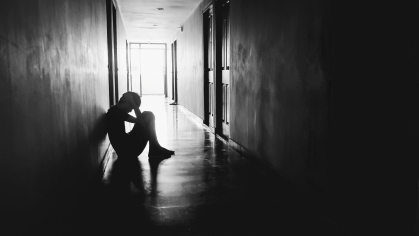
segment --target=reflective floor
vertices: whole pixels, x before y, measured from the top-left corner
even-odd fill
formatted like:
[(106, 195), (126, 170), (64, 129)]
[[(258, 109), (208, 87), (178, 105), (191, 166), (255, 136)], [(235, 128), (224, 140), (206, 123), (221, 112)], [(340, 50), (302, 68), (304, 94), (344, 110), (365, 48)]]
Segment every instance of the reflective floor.
[(118, 159), (116, 155), (109, 161), (99, 190), (94, 200), (98, 205), (90, 209), (93, 213), (89, 224), (93, 234), (102, 235), (346, 235), (334, 225), (308, 207), (295, 190), (290, 185), (279, 186), (270, 182), (229, 147), (210, 133), (189, 114), (180, 107), (168, 105), (171, 101), (159, 96), (143, 96), (142, 111), (150, 110), (155, 113), (158, 138), (162, 146), (175, 151), (175, 155), (160, 162), (148, 162), (148, 146), (137, 160), (124, 162)]

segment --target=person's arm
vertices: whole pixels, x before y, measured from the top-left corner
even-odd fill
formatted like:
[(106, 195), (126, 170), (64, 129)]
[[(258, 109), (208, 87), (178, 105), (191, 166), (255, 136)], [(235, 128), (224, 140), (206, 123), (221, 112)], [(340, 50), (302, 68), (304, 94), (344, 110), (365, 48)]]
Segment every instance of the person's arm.
[(144, 125), (144, 121), (143, 123), (141, 119), (137, 119), (137, 118), (132, 116), (128, 114), (127, 113), (128, 117), (125, 121), (131, 123), (138, 123)]

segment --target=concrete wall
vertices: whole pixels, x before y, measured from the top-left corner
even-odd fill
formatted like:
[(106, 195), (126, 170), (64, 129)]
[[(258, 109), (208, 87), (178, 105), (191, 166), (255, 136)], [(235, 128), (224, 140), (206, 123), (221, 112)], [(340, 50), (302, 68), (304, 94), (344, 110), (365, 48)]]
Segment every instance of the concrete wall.
[[(277, 0), (256, 1), (248, 0), (231, 0), (231, 140), (247, 150), (261, 162), (303, 190), (315, 204), (330, 218), (355, 235), (371, 235), (391, 232), (406, 233), (411, 229), (417, 194), (417, 156), (419, 98), (418, 49), (418, 15), (411, 9), (417, 9), (417, 2), (409, 1), (405, 5), (361, 3), (340, 4), (333, 1)], [(205, 0), (184, 24), (184, 32), (177, 34), (179, 54), (180, 103), (203, 119), (202, 32), (202, 9), (208, 4)], [(409, 210), (408, 214), (402, 214), (402, 210)]]
[(333, 32), (332, 23), (328, 17), (330, 13), (323, 2), (302, 3), (301, 1), (265, 1), (261, 2), (247, 1), (231, 1), (231, 45), (232, 51), (231, 98), (232, 116), (235, 120), (231, 124), (231, 138), (242, 146), (254, 153), (263, 161), (300, 186), (302, 185), (302, 174), (305, 169), (311, 170), (313, 175), (318, 181), (322, 182), (324, 178), (326, 147), (328, 139), (329, 108), (330, 100), (330, 73), (334, 42), (330, 41)]
[(409, 234), (412, 229), (417, 189), (417, 163), (413, 161), (417, 155), (419, 75), (414, 65), (418, 62), (418, 29), (416, 24), (418, 17), (413, 10), (418, 4), (412, 1), (404, 5), (368, 4), (362, 3), (360, 8), (356, 3), (349, 6), (330, 1), (231, 1), (232, 75), (232, 108), (231, 139), (252, 152), (255, 156), (306, 192), (315, 203), (332, 219), (354, 234), (382, 234), (392, 232), (396, 234)]
[(419, 75), (414, 65), (418, 62), (418, 41), (417, 16), (412, 9), (417, 8), (417, 3), (411, 2), (406, 5), (364, 4), (360, 7), (355, 3), (349, 6), (329, 1), (231, 1), (232, 75), (231, 105), (232, 109), (231, 139), (252, 152), (257, 158), (302, 189), (332, 219), (354, 234), (382, 234), (392, 232), (396, 234), (409, 234), (408, 230), (412, 230), (417, 188), (417, 162), (412, 161), (418, 154), (417, 147), (418, 135)]
[[(2, 151), (0, 161), (0, 207), (3, 221), (2, 232), (12, 229), (15, 234), (33, 232), (38, 228), (45, 230), (53, 230), (64, 215), (77, 204), (77, 200), (91, 184), (109, 144), (104, 127), (104, 115), (109, 106), (106, 12), (105, 0), (76, 0), (26, 1), (22, 0), (3, 3), (0, 9), (0, 106), (2, 110), (0, 117), (0, 150)], [(119, 24), (122, 37), (118, 42), (125, 44), (123, 27)], [(120, 78), (124, 78), (124, 67), (120, 67)], [(122, 82), (119, 89), (127, 88)], [(122, 66), (125, 60), (122, 54)]]
[(211, 1), (207, 0), (203, 0), (188, 18), (183, 25), (183, 32), (178, 32), (175, 36), (174, 40), (177, 39), (178, 64), (178, 97), (179, 103), (187, 108), (201, 118), (204, 119), (204, 99), (203, 95), (204, 91), (203, 54), (203, 16), (202, 11)]

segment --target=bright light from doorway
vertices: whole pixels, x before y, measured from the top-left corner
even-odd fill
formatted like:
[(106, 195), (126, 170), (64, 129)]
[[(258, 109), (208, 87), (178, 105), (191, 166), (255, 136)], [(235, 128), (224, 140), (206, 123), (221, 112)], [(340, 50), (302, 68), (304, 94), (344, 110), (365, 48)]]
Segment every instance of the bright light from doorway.
[(142, 95), (163, 95), (165, 83), (164, 82), (166, 74), (165, 59), (165, 54), (166, 44), (131, 44), (131, 63), (132, 85), (132, 90)]

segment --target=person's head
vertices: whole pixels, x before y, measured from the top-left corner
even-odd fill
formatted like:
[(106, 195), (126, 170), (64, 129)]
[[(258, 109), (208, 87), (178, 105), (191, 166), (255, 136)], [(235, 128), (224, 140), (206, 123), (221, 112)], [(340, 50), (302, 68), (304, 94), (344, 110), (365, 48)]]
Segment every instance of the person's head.
[(129, 103), (129, 97), (127, 96), (131, 96), (134, 101), (134, 102), (138, 108), (141, 104), (141, 99), (140, 95), (134, 92), (127, 92), (123, 94), (118, 103), (118, 105), (121, 109), (122, 108), (128, 112), (131, 112), (133, 108), (131, 105), (130, 101)]
[(141, 104), (141, 98), (139, 94), (135, 92), (126, 92), (130, 94), (131, 94), (132, 98), (133, 98), (135, 103), (137, 106), (138, 108)]

